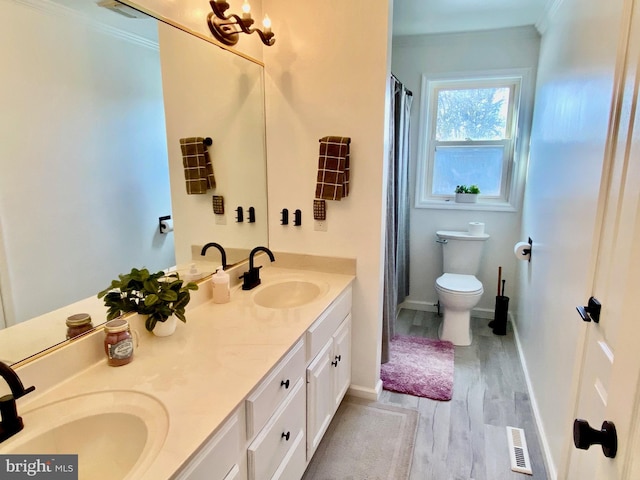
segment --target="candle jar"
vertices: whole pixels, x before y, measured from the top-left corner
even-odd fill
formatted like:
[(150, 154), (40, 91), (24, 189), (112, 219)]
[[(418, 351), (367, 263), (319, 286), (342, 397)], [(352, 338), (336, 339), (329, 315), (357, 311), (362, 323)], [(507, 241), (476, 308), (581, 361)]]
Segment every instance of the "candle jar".
[(105, 332), (104, 346), (108, 361), (108, 365), (113, 366), (121, 366), (129, 363), (133, 360), (134, 346), (133, 338), (130, 330), (128, 321), (123, 319), (115, 319), (106, 323), (104, 328)]
[(66, 321), (67, 331), (66, 338), (69, 339), (73, 338), (93, 329), (92, 319), (90, 315), (86, 313), (80, 313), (69, 316)]

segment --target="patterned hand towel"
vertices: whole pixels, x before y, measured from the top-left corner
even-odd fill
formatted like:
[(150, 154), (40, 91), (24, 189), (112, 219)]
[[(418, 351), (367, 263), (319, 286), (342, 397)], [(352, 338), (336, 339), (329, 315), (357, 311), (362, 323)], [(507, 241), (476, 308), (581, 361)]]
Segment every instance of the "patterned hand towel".
[(349, 191), (350, 172), (349, 147), (351, 139), (348, 137), (328, 136), (320, 139), (319, 158), (316, 191), (314, 196), (319, 199), (334, 200), (340, 200), (348, 195)]
[(207, 189), (213, 189), (216, 185), (212, 164), (203, 137), (190, 137), (180, 139), (180, 144), (182, 152), (187, 194), (202, 194), (206, 193)]

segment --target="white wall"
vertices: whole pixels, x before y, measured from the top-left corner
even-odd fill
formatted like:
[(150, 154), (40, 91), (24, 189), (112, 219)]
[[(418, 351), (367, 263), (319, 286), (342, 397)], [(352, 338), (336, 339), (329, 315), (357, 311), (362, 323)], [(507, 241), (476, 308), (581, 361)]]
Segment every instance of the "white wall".
[(107, 286), (110, 279), (136, 265), (159, 269), (173, 264), (173, 238), (157, 234), (158, 217), (171, 212), (166, 161), (166, 147), (158, 52), (105, 34), (69, 18), (44, 13), (13, 2), (2, 2), (0, 25), (3, 64), (0, 79), (0, 102), (3, 112), (0, 118), (0, 230), (6, 263), (2, 265), (2, 285), (5, 307), (17, 322), (95, 294)]
[[(390, 34), (390, 5), (386, 0), (345, 2), (340, 0), (317, 2), (293, 2), (286, 0), (264, 0), (263, 7), (270, 12), (278, 38), (275, 46), (265, 49), (268, 172), (270, 227), (270, 244), (273, 250), (357, 258), (357, 280), (354, 286), (353, 322), (353, 385), (368, 394), (379, 386), (379, 368), (381, 332), (382, 248), (385, 152), (385, 105), (389, 68), (388, 45)], [(316, 179), (319, 139), (326, 135), (351, 136), (351, 192), (343, 201), (327, 201), (327, 232), (314, 231), (312, 211)], [(285, 208), (303, 210), (302, 227), (279, 226), (279, 212)]]
[[(466, 230), (469, 221), (485, 222), (485, 231), (492, 237), (486, 242), (481, 269), (478, 277), (483, 284), (485, 292), (477, 308), (489, 315), (493, 314), (497, 289), (497, 276), (498, 266), (503, 266), (503, 278), (507, 280), (505, 294), (510, 297), (510, 310), (516, 309), (518, 299), (515, 293), (517, 260), (512, 254), (515, 242), (528, 239), (520, 236), (520, 224), (521, 212), (500, 212), (414, 208), (417, 173), (418, 131), (420, 124), (421, 80), (422, 76), (474, 71), (498, 70), (512, 68), (529, 68), (532, 72), (532, 89), (534, 81), (539, 47), (539, 35), (533, 27), (450, 34), (393, 37), (392, 72), (413, 92), (410, 179), (411, 212), (410, 217), (410, 294), (405, 303), (408, 307), (429, 310), (438, 301), (434, 288), (435, 280), (442, 272), (441, 246), (435, 242), (435, 231), (440, 230)], [(523, 93), (523, 108), (532, 103), (533, 89)], [(520, 163), (526, 162), (526, 148), (522, 159)], [(515, 203), (520, 204), (519, 198)]]
[(585, 304), (590, 294), (589, 270), (599, 186), (609, 116), (616, 49), (620, 24), (621, 0), (602, 2), (598, 0), (565, 0), (557, 5), (543, 32), (531, 144), (529, 171), (524, 204), (522, 234), (534, 239), (532, 262), (519, 264), (519, 304), (516, 325), (533, 391), (532, 400), (541, 420), (553, 478), (556, 470), (560, 470), (571, 441), (573, 393), (577, 379), (574, 369), (581, 329), (585, 328), (574, 307)]

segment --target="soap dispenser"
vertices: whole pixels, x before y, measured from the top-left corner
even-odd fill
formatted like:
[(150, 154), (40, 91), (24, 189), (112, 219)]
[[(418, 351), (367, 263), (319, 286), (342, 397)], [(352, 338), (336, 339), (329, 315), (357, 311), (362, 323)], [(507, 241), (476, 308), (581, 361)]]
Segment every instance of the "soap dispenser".
[(195, 263), (191, 263), (190, 268), (190, 270), (184, 276), (184, 280), (187, 282), (194, 282), (202, 277), (201, 273), (199, 272)]
[(226, 273), (222, 267), (219, 267), (216, 272), (211, 278), (212, 286), (213, 297), (212, 298), (214, 303), (221, 304), (230, 302), (230, 276)]

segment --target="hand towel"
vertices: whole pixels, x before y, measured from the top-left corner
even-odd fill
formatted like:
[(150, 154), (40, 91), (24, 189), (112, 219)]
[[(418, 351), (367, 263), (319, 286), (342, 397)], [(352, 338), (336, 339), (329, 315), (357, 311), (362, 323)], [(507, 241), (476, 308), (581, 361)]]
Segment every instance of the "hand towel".
[(332, 200), (340, 200), (348, 195), (349, 191), (350, 172), (349, 147), (351, 139), (349, 137), (331, 136), (320, 138), (320, 143), (318, 167), (316, 190), (315, 197), (319, 199)]
[(215, 178), (211, 161), (205, 145), (203, 137), (189, 137), (180, 139), (180, 143), (183, 159), (183, 163), (187, 193), (190, 194), (204, 194), (208, 189), (212, 189), (216, 187)]

